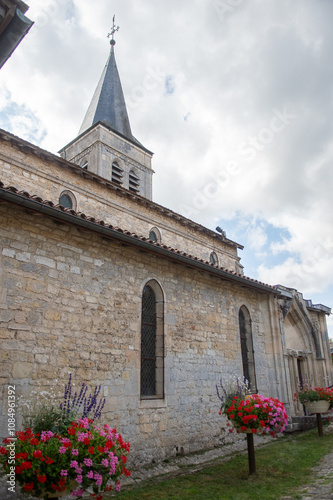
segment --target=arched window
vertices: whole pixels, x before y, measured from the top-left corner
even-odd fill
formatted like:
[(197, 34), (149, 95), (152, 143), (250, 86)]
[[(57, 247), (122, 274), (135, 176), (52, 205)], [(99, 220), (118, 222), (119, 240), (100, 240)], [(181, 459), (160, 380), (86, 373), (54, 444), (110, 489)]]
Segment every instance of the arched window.
[(149, 239), (155, 242), (161, 243), (161, 235), (159, 230), (156, 227), (152, 227), (149, 233)]
[(163, 293), (159, 285), (155, 280), (150, 280), (143, 289), (142, 304), (141, 337), (141, 399), (160, 398), (164, 398), (164, 306)]
[(63, 207), (71, 209), (76, 210), (76, 199), (74, 195), (74, 194), (67, 190), (62, 192), (59, 198), (59, 205), (63, 206)]
[(243, 369), (244, 378), (248, 380), (251, 392), (256, 392), (257, 390), (255, 368), (254, 352), (253, 347), (252, 331), (250, 314), (248, 310), (245, 306), (242, 306), (239, 311), (239, 326), (241, 345), (241, 349)]
[(113, 162), (112, 167), (112, 174), (111, 181), (119, 185), (122, 185), (123, 181), (123, 171), (120, 167), (117, 162)]
[(133, 170), (132, 169), (129, 173), (129, 190), (137, 194), (139, 194), (139, 186), (140, 188), (139, 178)]
[(216, 253), (215, 252), (211, 252), (210, 257), (210, 263), (214, 265), (218, 265), (218, 258)]

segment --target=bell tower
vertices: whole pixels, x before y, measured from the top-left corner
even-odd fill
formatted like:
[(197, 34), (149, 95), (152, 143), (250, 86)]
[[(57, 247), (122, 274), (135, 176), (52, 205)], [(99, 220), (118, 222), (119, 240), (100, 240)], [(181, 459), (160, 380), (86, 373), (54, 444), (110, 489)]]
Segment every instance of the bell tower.
[(109, 56), (91, 101), (81, 126), (78, 136), (61, 150), (59, 152), (62, 157), (122, 187), (151, 200), (152, 196), (152, 177), (153, 171), (151, 165), (153, 153), (144, 147), (132, 134), (123, 92), (115, 58), (115, 45), (114, 34), (120, 29), (115, 24), (115, 15), (112, 28), (108, 35), (111, 47)]

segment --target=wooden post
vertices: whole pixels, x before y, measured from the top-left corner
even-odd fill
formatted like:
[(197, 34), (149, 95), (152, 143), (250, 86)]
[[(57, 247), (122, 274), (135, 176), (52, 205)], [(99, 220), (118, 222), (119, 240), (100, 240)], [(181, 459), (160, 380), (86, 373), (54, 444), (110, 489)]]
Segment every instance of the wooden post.
[(255, 456), (254, 447), (254, 443), (253, 434), (248, 433), (246, 434), (247, 438), (248, 455), (249, 467), (249, 475), (254, 474), (256, 473)]
[(318, 434), (319, 437), (323, 437), (323, 433), (322, 420), (321, 413), (316, 413), (317, 422)]

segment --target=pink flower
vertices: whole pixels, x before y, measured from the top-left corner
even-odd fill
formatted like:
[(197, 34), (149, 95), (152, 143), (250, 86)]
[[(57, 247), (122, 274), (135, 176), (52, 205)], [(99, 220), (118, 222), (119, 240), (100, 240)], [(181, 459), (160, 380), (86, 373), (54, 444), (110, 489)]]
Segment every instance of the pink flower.
[(89, 423), (87, 418), (85, 417), (79, 421), (81, 422), (79, 423), (82, 423), (85, 429), (89, 429)]
[(82, 483), (83, 479), (82, 475), (78, 475), (75, 480), (80, 484)]
[(65, 476), (65, 478), (68, 474), (68, 471), (66, 470), (61, 470), (60, 474), (61, 476)]
[(62, 454), (66, 453), (66, 447), (62, 446), (64, 447), (59, 448), (59, 453), (63, 453)]
[(77, 456), (79, 454), (79, 450), (77, 449), (72, 449), (72, 455), (73, 455)]
[(78, 489), (80, 490), (74, 490), (71, 495), (74, 497), (74, 496), (81, 497), (82, 497), (82, 496), (84, 492), (84, 490), (82, 489)]
[(87, 478), (92, 479), (93, 479), (94, 475), (93, 471), (91, 469), (87, 474)]
[(89, 467), (89, 466), (91, 467), (93, 466), (93, 462), (92, 459), (88, 458), (85, 458), (84, 460), (84, 464)]
[(42, 442), (46, 442), (49, 439), (54, 435), (52, 431), (42, 431), (41, 434), (41, 440)]
[(101, 463), (103, 466), (108, 467), (109, 464), (107, 459), (105, 458), (104, 458)]
[(78, 462), (75, 460), (74, 460), (70, 462), (70, 467), (73, 468), (78, 468)]

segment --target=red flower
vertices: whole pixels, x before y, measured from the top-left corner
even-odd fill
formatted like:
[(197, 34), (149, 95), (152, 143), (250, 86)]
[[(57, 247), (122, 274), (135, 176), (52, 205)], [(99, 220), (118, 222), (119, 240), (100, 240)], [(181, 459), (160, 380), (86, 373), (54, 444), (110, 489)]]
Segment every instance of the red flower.
[(24, 469), (30, 469), (32, 467), (31, 462), (25, 461), (23, 463), (22, 461), (21, 468)]
[(84, 438), (83, 443), (83, 444), (88, 445), (90, 444), (90, 442), (89, 438)]
[(229, 432), (232, 433), (233, 431), (233, 429), (231, 428), (229, 428)]
[(127, 470), (124, 466), (123, 468), (123, 472), (126, 476), (130, 476), (131, 474), (129, 470)]
[(241, 426), (241, 430), (244, 431), (246, 431), (247, 428), (245, 426)]
[(0, 454), (4, 454), (2, 455), (6, 454), (7, 451), (6, 448), (2, 447), (0, 447)]
[(75, 427), (73, 426), (69, 428), (68, 429), (68, 434), (71, 435), (75, 435)]
[(107, 440), (109, 441), (106, 441), (105, 446), (105, 448), (109, 449), (110, 448), (113, 446), (113, 442), (111, 440)]
[(44, 473), (44, 475), (37, 475), (37, 480), (42, 483), (45, 483), (47, 481), (47, 477)]
[(257, 429), (252, 429), (252, 433), (254, 434), (257, 433)]
[(93, 454), (95, 453), (94, 447), (92, 445), (89, 449), (88, 447), (88, 453)]
[(106, 448), (99, 446), (97, 447), (99, 452), (102, 453), (104, 453), (104, 449)]
[(45, 462), (47, 464), (51, 464), (55, 461), (53, 459), (49, 458), (47, 458)]
[(18, 466), (16, 466), (15, 469), (16, 474), (18, 474), (18, 475), (22, 473), (22, 467)]
[(43, 458), (42, 451), (40, 450), (34, 450), (33, 455), (34, 458), (38, 458), (42, 459)]
[(34, 438), (30, 440), (30, 444), (33, 446), (37, 446), (39, 443), (38, 439)]
[(28, 491), (32, 491), (34, 488), (34, 484), (32, 483), (26, 483), (23, 487), (24, 490), (28, 492)]

